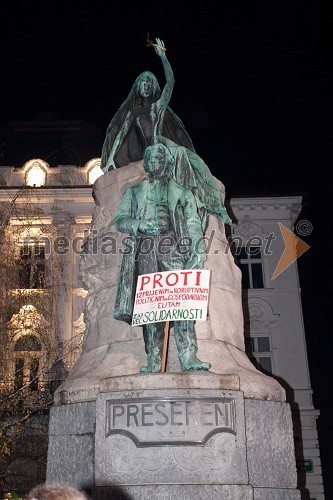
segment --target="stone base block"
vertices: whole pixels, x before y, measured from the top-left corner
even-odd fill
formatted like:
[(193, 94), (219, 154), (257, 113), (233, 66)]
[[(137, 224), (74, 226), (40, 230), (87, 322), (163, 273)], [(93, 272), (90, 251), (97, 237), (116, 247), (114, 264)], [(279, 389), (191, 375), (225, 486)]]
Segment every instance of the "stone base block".
[(50, 410), (49, 438), (47, 467), (47, 482), (57, 482), (70, 485), (81, 488), (90, 488), (94, 483), (94, 463), (96, 408), (95, 402), (80, 403), (54, 406)]
[(245, 399), (242, 391), (234, 389), (237, 381), (230, 377), (219, 382), (208, 379), (206, 374), (176, 375), (169, 379), (168, 388), (158, 383), (162, 375), (158, 374), (153, 389), (153, 375), (149, 374), (146, 379), (147, 384), (135, 389), (132, 383), (127, 387), (128, 380), (115, 385), (112, 379), (105, 380), (95, 401), (58, 405), (51, 408), (47, 482), (58, 481), (89, 490), (93, 498), (168, 499), (219, 498), (264, 500), (295, 500), (300, 498), (300, 492), (296, 488), (296, 465), (294, 453), (291, 412), (288, 404), (282, 402)]

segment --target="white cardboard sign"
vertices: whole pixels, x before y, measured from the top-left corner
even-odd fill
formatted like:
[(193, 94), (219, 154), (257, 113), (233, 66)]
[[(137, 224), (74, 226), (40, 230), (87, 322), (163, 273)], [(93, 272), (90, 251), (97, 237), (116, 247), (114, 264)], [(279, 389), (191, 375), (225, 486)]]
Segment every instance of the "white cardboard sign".
[(192, 270), (182, 270), (168, 271), (143, 275), (138, 276), (132, 320), (132, 326), (139, 326), (150, 323), (168, 321), (192, 320), (197, 321), (201, 320), (205, 321), (207, 317), (210, 277), (210, 270), (194, 269)]

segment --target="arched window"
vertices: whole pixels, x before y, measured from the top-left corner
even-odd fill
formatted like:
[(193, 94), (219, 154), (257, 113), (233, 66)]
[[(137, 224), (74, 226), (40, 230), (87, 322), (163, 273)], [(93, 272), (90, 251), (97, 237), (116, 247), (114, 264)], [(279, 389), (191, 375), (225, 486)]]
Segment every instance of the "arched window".
[(32, 335), (27, 335), (20, 337), (16, 342), (14, 347), (14, 351), (40, 351), (42, 350), (42, 346), (36, 336)]
[(271, 334), (271, 329), (274, 328), (278, 317), (273, 311), (271, 305), (264, 299), (257, 297), (247, 299), (247, 305), (244, 309), (245, 316), (244, 320), (245, 340), (245, 350), (250, 360), (257, 369), (267, 374), (273, 374), (274, 372), (272, 339)]
[(94, 158), (87, 162), (85, 166), (87, 170), (88, 176), (88, 181), (90, 185), (93, 185), (96, 180), (102, 175), (103, 175), (103, 172), (100, 166), (101, 164), (101, 159), (99, 158)]
[(46, 175), (48, 164), (44, 161), (40, 159), (32, 159), (25, 163), (23, 167), (25, 170), (25, 179), (26, 185), (34, 187), (38, 187), (42, 186), (46, 184)]

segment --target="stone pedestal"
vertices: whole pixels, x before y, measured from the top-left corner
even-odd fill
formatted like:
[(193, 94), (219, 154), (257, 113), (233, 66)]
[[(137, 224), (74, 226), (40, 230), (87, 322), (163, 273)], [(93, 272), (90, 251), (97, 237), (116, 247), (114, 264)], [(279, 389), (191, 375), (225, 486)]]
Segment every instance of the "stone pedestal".
[(243, 398), (243, 392), (239, 390), (239, 377), (231, 375), (185, 373), (181, 374), (142, 374), (104, 379), (95, 401), (58, 404), (51, 409), (47, 481), (58, 481), (89, 490), (93, 498), (170, 499), (177, 495), (179, 499), (207, 498), (254, 499), (258, 500), (277, 499), (300, 499), (300, 494), (296, 487), (296, 470), (294, 454), (291, 413), (288, 403)]

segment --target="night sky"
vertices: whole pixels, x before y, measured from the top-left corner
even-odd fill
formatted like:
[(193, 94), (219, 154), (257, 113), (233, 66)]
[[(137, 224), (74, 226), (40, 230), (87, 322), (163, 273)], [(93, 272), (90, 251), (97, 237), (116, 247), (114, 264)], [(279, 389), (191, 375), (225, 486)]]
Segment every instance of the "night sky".
[(196, 7), (194, 3), (168, 2), (89, 1), (87, 6), (82, 1), (22, 1), (1, 2), (0, 21), (0, 50), (1, 58), (0, 95), (1, 101), (0, 128), (11, 121), (36, 120), (43, 112), (62, 120), (83, 120), (105, 131), (112, 116), (127, 96), (136, 77), (144, 70), (153, 71), (163, 87), (164, 81), (162, 64), (152, 48), (146, 45), (147, 34), (164, 40), (176, 82), (170, 105), (182, 120), (191, 137), (197, 152), (209, 166), (213, 174), (224, 183), (228, 197), (239, 194), (302, 194), (304, 206), (299, 220), (311, 221), (313, 232), (303, 239), (311, 247), (299, 260), (300, 279), (311, 377), (315, 407), (321, 410), (318, 426), (326, 494), (327, 498), (333, 498), (331, 458), (331, 422), (328, 403), (332, 400), (331, 358), (332, 354), (332, 326), (329, 314), (331, 292), (329, 285), (330, 228), (328, 206), (329, 170), (332, 166), (332, 42), (333, 10), (331, 2), (301, 1), (202, 2)]

